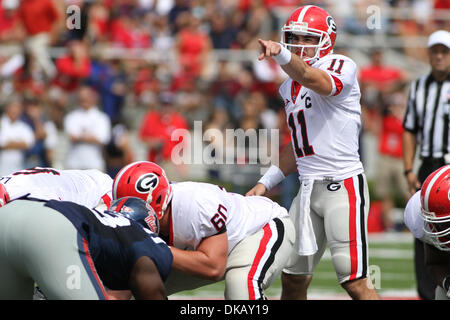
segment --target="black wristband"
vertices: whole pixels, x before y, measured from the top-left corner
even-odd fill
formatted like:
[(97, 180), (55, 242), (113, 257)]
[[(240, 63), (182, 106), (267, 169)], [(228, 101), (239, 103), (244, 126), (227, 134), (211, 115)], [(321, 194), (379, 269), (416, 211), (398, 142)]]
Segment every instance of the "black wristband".
[(411, 169), (406, 170), (404, 171), (404, 175), (406, 176), (414, 170)]

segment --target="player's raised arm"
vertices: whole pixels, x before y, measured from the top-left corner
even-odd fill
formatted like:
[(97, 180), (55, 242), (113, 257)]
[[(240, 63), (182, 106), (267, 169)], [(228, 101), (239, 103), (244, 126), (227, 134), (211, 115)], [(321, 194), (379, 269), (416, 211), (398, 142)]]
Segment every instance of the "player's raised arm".
[[(289, 77), (306, 87), (322, 95), (329, 95), (332, 91), (333, 88), (331, 80), (329, 76), (325, 71), (312, 67), (296, 54), (296, 51), (292, 52), (279, 43), (268, 40), (269, 41), (258, 39), (261, 49), (261, 53), (257, 59), (262, 60), (268, 57), (274, 58), (280, 65), (283, 70), (289, 75)], [(311, 46), (319, 44), (319, 37), (296, 35), (292, 36), (296, 44), (303, 44), (306, 46)], [(307, 47), (304, 54), (314, 55), (314, 48)]]

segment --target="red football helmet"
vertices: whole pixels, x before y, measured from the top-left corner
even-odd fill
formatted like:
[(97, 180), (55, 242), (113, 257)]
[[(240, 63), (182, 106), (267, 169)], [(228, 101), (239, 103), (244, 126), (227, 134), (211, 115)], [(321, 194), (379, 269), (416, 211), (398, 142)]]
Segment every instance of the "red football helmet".
[(427, 225), (424, 227), (424, 231), (431, 239), (436, 247), (445, 251), (450, 251), (450, 165), (446, 165), (438, 169), (428, 176), (422, 186), (420, 197), (421, 201), (421, 215)]
[[(332, 52), (335, 42), (337, 34), (337, 27), (331, 15), (323, 9), (319, 7), (311, 5), (306, 5), (295, 10), (290, 16), (282, 28), (281, 43), (290, 50), (293, 48), (300, 48), (299, 56), (306, 62), (311, 63), (324, 56)], [(317, 45), (304, 45), (292, 43), (293, 34), (296, 35), (304, 35), (318, 37), (319, 41)], [(307, 48), (315, 48), (315, 55), (312, 57), (304, 57), (304, 50)]]
[(158, 219), (162, 218), (167, 207), (172, 198), (172, 188), (164, 170), (155, 163), (146, 161), (140, 161), (129, 164), (120, 170), (114, 179), (113, 184), (113, 199), (115, 199), (130, 196), (141, 198), (151, 205), (155, 211)]

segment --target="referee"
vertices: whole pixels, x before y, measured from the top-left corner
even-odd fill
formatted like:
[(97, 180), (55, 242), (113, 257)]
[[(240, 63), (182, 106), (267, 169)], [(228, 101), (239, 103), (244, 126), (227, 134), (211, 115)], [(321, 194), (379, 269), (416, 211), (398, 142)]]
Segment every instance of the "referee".
[[(444, 30), (439, 30), (430, 35), (428, 42), (428, 54), (431, 72), (419, 78), (411, 83), (406, 114), (404, 118), (403, 153), (404, 173), (408, 183), (411, 195), (417, 191), (429, 174), (444, 165), (449, 163), (450, 150), (449, 137), (450, 82), (450, 33)], [(415, 270), (419, 296), (425, 300), (433, 300), (435, 285), (424, 264), (423, 242), (415, 239)], [(417, 146), (421, 163), (417, 176), (413, 170), (416, 148)]]

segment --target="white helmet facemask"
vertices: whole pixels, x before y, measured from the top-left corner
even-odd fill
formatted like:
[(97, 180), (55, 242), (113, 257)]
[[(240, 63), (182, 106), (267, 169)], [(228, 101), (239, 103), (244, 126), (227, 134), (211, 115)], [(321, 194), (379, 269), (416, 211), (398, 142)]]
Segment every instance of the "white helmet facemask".
[[(332, 45), (330, 37), (326, 32), (320, 30), (309, 28), (308, 29), (307, 24), (301, 23), (291, 23), (290, 25), (282, 27), (281, 44), (291, 51), (294, 48), (299, 48), (301, 49), (299, 53), (300, 57), (306, 62), (312, 63), (316, 61), (320, 58), (320, 54), (322, 50), (326, 50)], [(293, 35), (311, 36), (319, 39), (318, 44), (312, 45), (294, 44), (292, 39)], [(315, 53), (313, 57), (306, 56), (306, 48), (315, 48)]]

